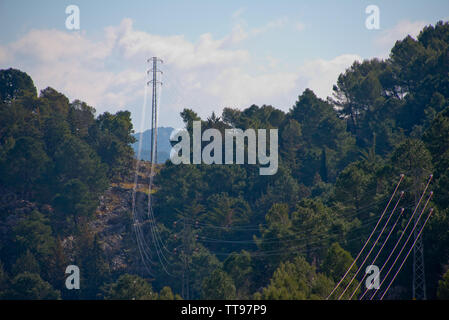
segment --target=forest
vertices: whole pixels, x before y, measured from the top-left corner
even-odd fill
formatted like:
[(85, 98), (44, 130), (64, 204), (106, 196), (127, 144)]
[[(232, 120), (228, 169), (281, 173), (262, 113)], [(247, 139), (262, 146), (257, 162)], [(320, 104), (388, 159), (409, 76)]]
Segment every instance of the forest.
[[(433, 213), (422, 235), (428, 299), (449, 299), (449, 22), (439, 22), (424, 28), (416, 39), (409, 36), (393, 45), (388, 59), (357, 60), (335, 80), (332, 97), (322, 100), (309, 88), (300, 94), (287, 113), (272, 105), (252, 106), (242, 109), (225, 108), (220, 116), (214, 113), (202, 120), (193, 108), (185, 108), (180, 114), (187, 130), (191, 132), (193, 121), (201, 121), (201, 130), (213, 128), (223, 133), (225, 129), (279, 129), (279, 158), (277, 174), (260, 176), (258, 164), (213, 165), (173, 164), (170, 160), (158, 165), (151, 196), (154, 214), (138, 222), (151, 249), (146, 258), (151, 264), (143, 264), (136, 238), (131, 204), (136, 161), (132, 145), (135, 141), (130, 111), (97, 114), (94, 108), (79, 100), (70, 101), (65, 95), (49, 87), (38, 93), (29, 75), (17, 69), (0, 69), (0, 299), (326, 299), (347, 270), (369, 236), (403, 173), (400, 190), (405, 192), (399, 206), (404, 208), (397, 225), (405, 227), (431, 174), (430, 190), (434, 193), (429, 205)], [(119, 190), (127, 209), (117, 219), (124, 229), (123, 255), (133, 258), (119, 269), (105, 254), (107, 241), (95, 231), (101, 199), (110, 189)], [(385, 297), (389, 299), (411, 299), (413, 270), (410, 256)], [(356, 263), (349, 275), (331, 298), (357, 299), (364, 290), (357, 280), (348, 282), (358, 269)], [(64, 269), (71, 264), (79, 266), (81, 273), (81, 290), (66, 290)], [(378, 260), (383, 262), (402, 231), (397, 227)], [(146, 201), (149, 195), (145, 190), (137, 190), (137, 197)]]

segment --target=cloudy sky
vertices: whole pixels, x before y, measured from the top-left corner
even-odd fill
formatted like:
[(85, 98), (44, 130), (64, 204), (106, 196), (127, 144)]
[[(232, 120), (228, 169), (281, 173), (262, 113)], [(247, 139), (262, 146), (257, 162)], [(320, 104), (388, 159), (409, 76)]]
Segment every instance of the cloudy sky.
[[(0, 0), (0, 69), (14, 67), (26, 72), (32, 77), (39, 91), (49, 86), (66, 94), (71, 100), (80, 99), (95, 107), (98, 114), (106, 111), (131, 110), (136, 131), (140, 131), (148, 65), (146, 59), (153, 56), (161, 57), (165, 62), (159, 67), (163, 70), (159, 125), (179, 127), (183, 124), (178, 113), (188, 106), (205, 118), (213, 111), (219, 114), (224, 107), (246, 108), (252, 104), (270, 104), (287, 112), (305, 88), (310, 88), (323, 99), (329, 96), (338, 75), (355, 61), (375, 57), (386, 58), (393, 43), (409, 34), (415, 37), (423, 26), (449, 19), (449, 0), (413, 1), (409, 0), (385, 1), (279, 1), (205, 1), (139, 1), (48, 1)], [(371, 31), (365, 27), (365, 7), (376, 4), (380, 10), (380, 29)], [(80, 30), (67, 30), (66, 25), (66, 6), (76, 4), (80, 11)], [(149, 128), (149, 121), (143, 121), (143, 128)]]

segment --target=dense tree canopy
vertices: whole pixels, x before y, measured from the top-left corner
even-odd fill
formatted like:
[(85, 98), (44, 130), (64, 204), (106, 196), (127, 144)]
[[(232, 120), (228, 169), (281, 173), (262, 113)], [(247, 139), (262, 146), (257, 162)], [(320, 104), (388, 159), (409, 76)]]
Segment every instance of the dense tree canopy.
[[(0, 249), (0, 297), (39, 299), (176, 299), (181, 294), (190, 298), (225, 299), (325, 299), (348, 269), (378, 220), (402, 173), (406, 176), (401, 186), (406, 194), (400, 205), (405, 209), (385, 249), (391, 249), (411, 215), (416, 201), (432, 172), (434, 197), (431, 203), (434, 213), (423, 234), (429, 298), (448, 299), (449, 228), (449, 22), (425, 27), (416, 39), (409, 36), (395, 43), (388, 59), (373, 59), (354, 63), (336, 79), (333, 96), (325, 100), (318, 98), (311, 89), (305, 89), (287, 112), (270, 105), (254, 105), (241, 109), (225, 108), (221, 116), (214, 113), (202, 120), (193, 109), (184, 109), (181, 116), (189, 133), (193, 128), (193, 121), (201, 121), (202, 131), (212, 128), (222, 131), (230, 128), (279, 129), (279, 168), (274, 176), (259, 175), (259, 164), (229, 165), (175, 165), (169, 161), (158, 167), (152, 196), (153, 216), (143, 216), (139, 222), (146, 237), (160, 246), (152, 253), (151, 280), (134, 274), (114, 273), (105, 255), (104, 245), (89, 227), (88, 222), (98, 218), (94, 213), (99, 204), (99, 199), (111, 183), (128, 179), (133, 166), (131, 114), (127, 111), (97, 115), (94, 108), (79, 100), (72, 101), (52, 88), (43, 89), (39, 96), (30, 77), (17, 69), (0, 70), (0, 191), (36, 205), (28, 211), (15, 211), (2, 204)], [(80, 294), (66, 293), (59, 271), (68, 261), (75, 262), (85, 270), (81, 280), (88, 284)], [(411, 299), (412, 266), (407, 262), (394, 284), (395, 297)], [(349, 281), (358, 268), (356, 263), (341, 286), (349, 288), (343, 297), (349, 298), (358, 285), (360, 276), (350, 285)], [(127, 232), (132, 232), (131, 212), (123, 212)], [(68, 255), (63, 251), (68, 239), (74, 239), (73, 253)], [(136, 242), (128, 243), (125, 250), (139, 254)], [(139, 196), (147, 200), (147, 194), (139, 192)], [(344, 293), (341, 287), (333, 297)]]

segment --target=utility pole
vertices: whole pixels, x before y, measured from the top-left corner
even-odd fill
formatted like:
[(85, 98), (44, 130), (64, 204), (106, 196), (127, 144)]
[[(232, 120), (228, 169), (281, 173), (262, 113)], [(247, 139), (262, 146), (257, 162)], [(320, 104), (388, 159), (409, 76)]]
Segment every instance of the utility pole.
[(153, 57), (147, 60), (148, 63), (152, 62), (152, 69), (148, 70), (147, 73), (148, 75), (152, 71), (152, 80), (148, 81), (147, 85), (152, 83), (152, 102), (151, 135), (151, 151), (150, 160), (152, 164), (157, 162), (157, 86), (158, 84), (162, 85), (162, 82), (157, 80), (157, 74), (159, 71), (162, 75), (162, 71), (157, 69), (157, 65), (158, 61), (162, 63), (164, 62), (157, 57)]

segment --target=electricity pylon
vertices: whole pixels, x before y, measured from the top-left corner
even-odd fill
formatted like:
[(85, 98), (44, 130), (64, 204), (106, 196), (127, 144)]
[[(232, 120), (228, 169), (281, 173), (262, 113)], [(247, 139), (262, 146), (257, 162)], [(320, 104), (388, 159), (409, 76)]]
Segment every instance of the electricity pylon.
[(157, 63), (159, 62), (163, 63), (163, 61), (157, 57), (153, 57), (147, 60), (148, 63), (152, 62), (152, 69), (148, 70), (147, 73), (148, 75), (152, 71), (152, 80), (148, 81), (147, 85), (152, 83), (152, 108), (151, 131), (151, 151), (150, 160), (152, 164), (157, 162), (157, 84), (163, 85), (161, 81), (157, 80), (157, 74), (159, 71), (162, 75), (162, 71), (157, 69)]
[(415, 245), (413, 249), (413, 277), (412, 292), (412, 296), (414, 300), (426, 300), (426, 283), (425, 279), (424, 256), (424, 248), (422, 239), (422, 235), (423, 234), (419, 235), (419, 230), (421, 230), (422, 225), (422, 221), (418, 221), (416, 216), (415, 218), (415, 222), (417, 226), (414, 231), (414, 239), (417, 239)]
[[(413, 272), (412, 295), (413, 300), (427, 300), (426, 291), (425, 267), (424, 260), (424, 247), (422, 239), (422, 233), (420, 236), (419, 232), (423, 223), (415, 216), (415, 223), (417, 226), (414, 231), (414, 240), (416, 240), (416, 243), (413, 249)], [(417, 194), (415, 190), (415, 206), (417, 202)], [(433, 178), (433, 175), (430, 175), (431, 179)], [(416, 186), (417, 182), (415, 181), (414, 185)]]

